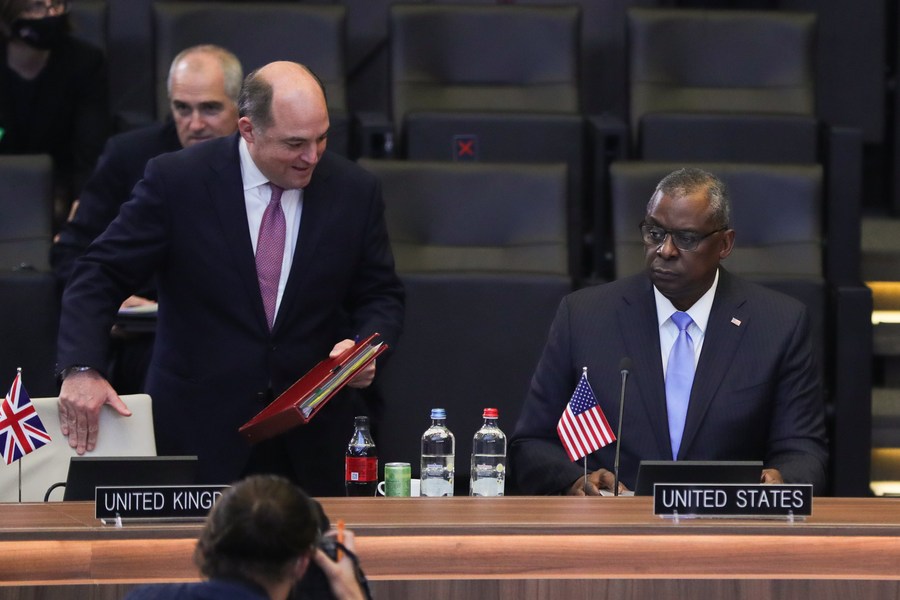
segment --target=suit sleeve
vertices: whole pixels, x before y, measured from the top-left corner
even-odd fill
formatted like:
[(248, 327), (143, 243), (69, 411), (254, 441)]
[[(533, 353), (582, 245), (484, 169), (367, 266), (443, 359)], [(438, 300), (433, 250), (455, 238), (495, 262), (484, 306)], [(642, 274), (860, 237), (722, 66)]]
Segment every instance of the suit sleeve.
[(787, 350), (784, 355), (775, 392), (775, 399), (767, 446), (766, 466), (778, 468), (787, 483), (813, 483), (816, 493), (824, 493), (826, 483), (826, 467), (828, 456), (824, 418), (823, 394), (820, 379), (820, 371), (813, 354), (807, 312), (803, 309), (790, 335)]
[(352, 281), (345, 308), (351, 316), (354, 331), (362, 339), (377, 331), (392, 348), (397, 344), (402, 328), (404, 309), (404, 290), (396, 271), (384, 215), (384, 204), (379, 183), (375, 182), (371, 189), (365, 228), (365, 238), (359, 259), (357, 271)]
[(71, 276), (75, 261), (86, 251), (88, 246), (98, 237), (115, 218), (122, 203), (127, 200), (131, 190), (120, 158), (122, 149), (118, 148), (115, 142), (115, 138), (111, 138), (99, 160), (97, 167), (82, 191), (79, 201), (79, 206), (73, 219), (65, 225), (51, 250), (51, 265), (60, 283), (64, 285)]
[(576, 385), (570, 369), (570, 321), (568, 299), (564, 299), (558, 309), (550, 330), (546, 344), (532, 380), (521, 415), (511, 440), (510, 453), (510, 465), (521, 491), (526, 494), (563, 494), (583, 473), (583, 467), (570, 460), (556, 432), (556, 426)]
[(75, 265), (71, 280), (63, 295), (58, 342), (57, 367), (61, 369), (77, 364), (91, 366), (103, 372), (107, 359), (109, 340), (109, 332), (121, 303), (152, 275), (161, 263), (168, 247), (170, 216), (164, 201), (166, 185), (153, 160), (148, 164), (144, 179), (136, 186), (131, 200), (123, 205), (118, 216)]

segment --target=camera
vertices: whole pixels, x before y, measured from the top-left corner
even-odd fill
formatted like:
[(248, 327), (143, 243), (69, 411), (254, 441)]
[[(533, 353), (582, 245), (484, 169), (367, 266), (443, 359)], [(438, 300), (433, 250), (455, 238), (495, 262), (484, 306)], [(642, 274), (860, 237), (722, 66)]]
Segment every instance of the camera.
[(332, 537), (323, 537), (319, 544), (319, 547), (331, 560), (336, 561), (338, 560), (338, 548), (336, 540)]

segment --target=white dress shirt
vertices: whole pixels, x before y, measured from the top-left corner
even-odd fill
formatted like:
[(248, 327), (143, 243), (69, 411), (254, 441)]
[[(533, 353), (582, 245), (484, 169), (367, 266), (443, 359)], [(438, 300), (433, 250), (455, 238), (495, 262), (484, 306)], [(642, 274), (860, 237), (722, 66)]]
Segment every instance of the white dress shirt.
[[(687, 330), (693, 341), (694, 357), (696, 367), (702, 348), (706, 330), (719, 278), (719, 273), (717, 269), (712, 287), (686, 311), (693, 321), (689, 326)], [(669, 355), (679, 332), (677, 325), (672, 321), (671, 316), (679, 310), (654, 286), (654, 292), (658, 321), (663, 373), (665, 377)]]

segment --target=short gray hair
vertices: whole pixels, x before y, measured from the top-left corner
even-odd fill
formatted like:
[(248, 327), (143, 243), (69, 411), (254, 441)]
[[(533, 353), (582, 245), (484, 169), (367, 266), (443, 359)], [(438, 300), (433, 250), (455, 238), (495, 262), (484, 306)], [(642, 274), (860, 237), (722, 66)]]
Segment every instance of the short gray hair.
[(217, 58), (223, 73), (225, 93), (236, 105), (239, 98), (243, 76), (242, 66), (238, 58), (234, 54), (222, 47), (211, 44), (191, 46), (183, 50), (174, 58), (171, 64), (167, 80), (167, 94), (171, 98), (173, 74), (178, 64), (188, 56), (194, 54), (210, 54)]
[(681, 196), (701, 190), (706, 191), (713, 220), (718, 227), (729, 227), (731, 220), (731, 206), (727, 188), (723, 181), (711, 173), (702, 169), (694, 167), (685, 167), (672, 172), (665, 176), (658, 184), (647, 206), (648, 214), (652, 209), (654, 200), (659, 191), (668, 196)]

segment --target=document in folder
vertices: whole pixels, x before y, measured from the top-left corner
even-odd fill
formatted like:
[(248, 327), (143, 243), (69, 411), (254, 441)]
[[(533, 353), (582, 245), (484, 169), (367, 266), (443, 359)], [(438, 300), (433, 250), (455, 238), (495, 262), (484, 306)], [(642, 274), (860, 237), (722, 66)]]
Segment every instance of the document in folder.
[(308, 423), (319, 410), (356, 374), (370, 363), (388, 347), (380, 338), (379, 334), (375, 333), (335, 358), (329, 358), (320, 362), (247, 423), (240, 427), (239, 431), (253, 444), (273, 437), (300, 425)]

